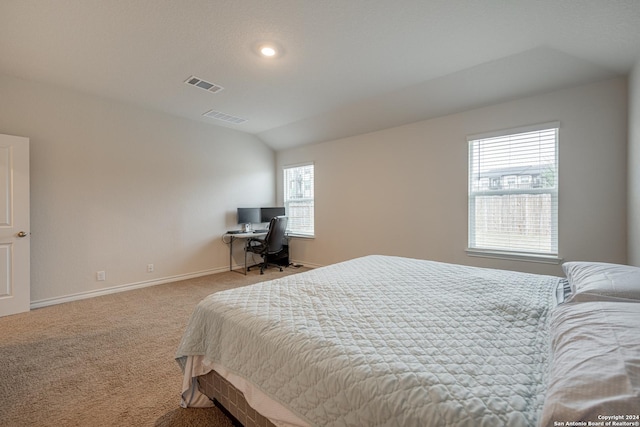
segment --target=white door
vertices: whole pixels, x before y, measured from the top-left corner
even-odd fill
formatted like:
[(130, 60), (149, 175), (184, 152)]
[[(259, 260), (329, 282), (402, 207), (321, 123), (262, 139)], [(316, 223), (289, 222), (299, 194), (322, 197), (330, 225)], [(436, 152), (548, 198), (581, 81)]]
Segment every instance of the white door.
[(0, 135), (0, 316), (8, 315), (28, 311), (30, 307), (30, 260), (29, 167), (29, 138), (4, 135)]

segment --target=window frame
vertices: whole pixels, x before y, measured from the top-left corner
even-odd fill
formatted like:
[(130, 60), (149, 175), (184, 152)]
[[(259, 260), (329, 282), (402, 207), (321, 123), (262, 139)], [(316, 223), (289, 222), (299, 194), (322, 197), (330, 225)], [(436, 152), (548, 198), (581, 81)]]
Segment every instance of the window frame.
[[(468, 194), (468, 238), (466, 251), (467, 255), (472, 256), (504, 259), (559, 264), (562, 260), (559, 256), (559, 226), (558, 221), (559, 199), (559, 182), (558, 178), (559, 168), (559, 145), (560, 123), (556, 121), (529, 126), (506, 129), (498, 131), (472, 135), (467, 136), (468, 161), (467, 176)], [(488, 188), (473, 189), (472, 179), (473, 167), (473, 144), (482, 140), (548, 130), (555, 129), (554, 149), (555, 185), (551, 188), (520, 188), (520, 181), (517, 177), (515, 188), (508, 186), (502, 189), (496, 190), (491, 180)], [(514, 195), (521, 194), (549, 194), (551, 206), (551, 251), (530, 251), (511, 248), (492, 248), (479, 245), (476, 240), (476, 222), (475, 218), (476, 208), (476, 197), (481, 196), (501, 196), (510, 194)], [(531, 184), (536, 183), (533, 178), (529, 176)]]
[[(285, 208), (286, 214), (289, 218), (287, 230), (288, 235), (292, 237), (311, 238), (315, 238), (315, 162), (305, 162), (296, 164), (284, 165), (282, 168), (283, 196), (283, 205)], [(313, 178), (311, 182), (312, 187), (311, 192), (311, 197), (307, 197), (294, 199), (288, 199), (289, 193), (287, 178), (287, 170), (309, 167), (310, 165), (312, 169)], [(291, 226), (296, 222), (291, 220), (291, 216), (290, 200), (295, 200), (305, 202), (311, 202), (311, 215), (309, 219), (311, 226), (311, 231), (293, 228)]]

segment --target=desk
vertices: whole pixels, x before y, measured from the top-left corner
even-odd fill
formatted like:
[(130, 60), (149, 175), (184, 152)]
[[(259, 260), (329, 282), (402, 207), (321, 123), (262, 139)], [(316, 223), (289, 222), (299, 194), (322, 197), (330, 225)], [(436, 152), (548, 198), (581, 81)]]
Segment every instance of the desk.
[[(224, 241), (225, 238), (229, 238), (230, 256), (230, 266), (229, 271), (233, 271), (232, 266), (233, 242), (237, 239), (241, 239), (245, 240), (251, 238), (259, 237), (263, 237), (267, 235), (267, 232), (249, 232), (245, 233), (227, 233), (222, 236)], [(246, 275), (247, 271), (246, 260), (246, 254), (245, 252), (244, 274)]]

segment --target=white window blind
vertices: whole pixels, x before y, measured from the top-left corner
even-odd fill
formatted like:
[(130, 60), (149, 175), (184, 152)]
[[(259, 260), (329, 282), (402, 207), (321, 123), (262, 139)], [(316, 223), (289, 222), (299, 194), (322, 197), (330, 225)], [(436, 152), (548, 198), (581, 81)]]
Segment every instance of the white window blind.
[(288, 221), (288, 232), (293, 235), (310, 236), (314, 236), (314, 164), (306, 164), (287, 167), (283, 168), (284, 184), (284, 204)]
[(528, 256), (557, 257), (558, 250), (558, 123), (550, 123), (542, 125), (490, 134), (469, 137), (469, 250)]

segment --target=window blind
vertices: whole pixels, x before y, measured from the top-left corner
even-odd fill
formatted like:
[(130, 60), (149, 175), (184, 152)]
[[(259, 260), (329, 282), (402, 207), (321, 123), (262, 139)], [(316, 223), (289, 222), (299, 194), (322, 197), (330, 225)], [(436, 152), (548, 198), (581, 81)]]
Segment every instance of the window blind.
[(531, 128), (523, 128), (486, 135), (469, 137), (469, 250), (496, 251), (505, 253), (556, 256), (558, 251), (558, 123), (552, 123)]
[(284, 204), (288, 220), (288, 232), (292, 234), (307, 236), (314, 236), (314, 164), (305, 164), (293, 166), (283, 168), (284, 186)]

